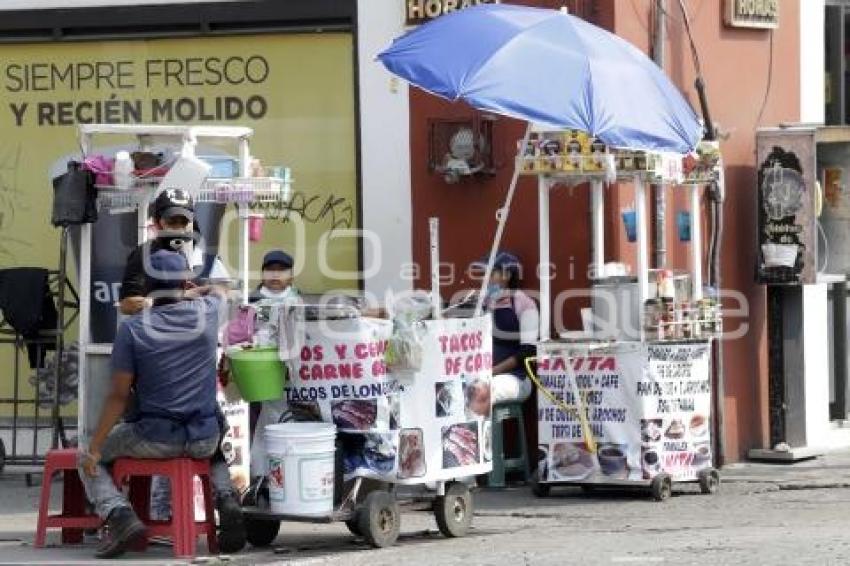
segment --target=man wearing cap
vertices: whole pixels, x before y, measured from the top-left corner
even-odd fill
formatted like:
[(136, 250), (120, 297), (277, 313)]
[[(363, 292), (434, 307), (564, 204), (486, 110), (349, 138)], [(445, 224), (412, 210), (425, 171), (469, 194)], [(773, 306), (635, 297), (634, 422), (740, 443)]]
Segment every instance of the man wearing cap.
[[(80, 469), (87, 494), (99, 516), (107, 522), (110, 536), (96, 552), (98, 558), (119, 556), (144, 534), (145, 529), (123, 495), (113, 483), (107, 466), (120, 457), (164, 459), (186, 456), (211, 459), (211, 477), (220, 519), (219, 543), (223, 552), (236, 552), (245, 545), (245, 527), (227, 467), (218, 448), (224, 427), (216, 398), (216, 361), (218, 332), (226, 306), (225, 290), (209, 287), (188, 289), (192, 273), (185, 257), (177, 251), (157, 250), (150, 255), (145, 290), (153, 299), (153, 306), (126, 320), (119, 328), (112, 350), (112, 385), (90, 443), (80, 456)], [(124, 422), (119, 423), (129, 404), (133, 388), (134, 405)]]
[(206, 277), (212, 274), (213, 278), (227, 278), (227, 273), (218, 257), (201, 254), (199, 249), (192, 246), (195, 236), (193, 232), (194, 210), (192, 199), (188, 192), (181, 189), (167, 189), (159, 193), (152, 206), (152, 213), (157, 231), (156, 237), (137, 247), (128, 257), (120, 292), (120, 310), (122, 314), (129, 315), (139, 312), (146, 304), (144, 288), (145, 282), (146, 267), (152, 254), (159, 250), (164, 249), (182, 252), (191, 263), (196, 276)]

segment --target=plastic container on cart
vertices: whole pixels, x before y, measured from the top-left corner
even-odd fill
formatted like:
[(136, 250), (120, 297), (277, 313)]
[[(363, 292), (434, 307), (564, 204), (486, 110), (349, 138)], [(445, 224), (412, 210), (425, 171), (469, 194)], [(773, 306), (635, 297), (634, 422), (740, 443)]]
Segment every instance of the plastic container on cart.
[(293, 422), (268, 425), (265, 429), (265, 441), (268, 461), (269, 494), (270, 510), (275, 513), (303, 516), (324, 516), (333, 512), (334, 484), (335, 475), (334, 466), (336, 426), (328, 423)]
[(281, 397), (287, 374), (286, 366), (280, 361), (277, 347), (266, 347), (268, 348), (235, 349), (228, 352), (234, 381), (243, 399), (250, 402), (274, 400)]

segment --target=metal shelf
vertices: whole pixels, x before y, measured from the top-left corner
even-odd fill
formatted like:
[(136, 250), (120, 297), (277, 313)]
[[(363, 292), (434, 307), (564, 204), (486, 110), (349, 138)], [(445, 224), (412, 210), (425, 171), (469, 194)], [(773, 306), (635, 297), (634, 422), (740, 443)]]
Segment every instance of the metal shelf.
[[(192, 195), (196, 203), (238, 203), (242, 204), (284, 202), (289, 199), (291, 183), (277, 176), (276, 177), (220, 178), (207, 179), (200, 190)], [(115, 186), (97, 185), (98, 193), (98, 201), (100, 209), (114, 213), (132, 211), (138, 208), (159, 186), (162, 178), (158, 177), (135, 178), (130, 189), (122, 190)]]

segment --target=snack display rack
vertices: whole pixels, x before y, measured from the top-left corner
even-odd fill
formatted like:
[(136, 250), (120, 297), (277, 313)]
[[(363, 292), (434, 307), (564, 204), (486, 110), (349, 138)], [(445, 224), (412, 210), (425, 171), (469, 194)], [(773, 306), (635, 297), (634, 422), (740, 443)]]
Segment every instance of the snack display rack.
[[(718, 304), (703, 295), (702, 243), (700, 190), (706, 183), (722, 183), (719, 151), (716, 144), (701, 145), (698, 151), (686, 156), (610, 149), (570, 131), (531, 133), (519, 153), (516, 166), (520, 175), (533, 175), (538, 179), (540, 275), (540, 340), (537, 350), (537, 371), (527, 368), (538, 389), (538, 462), (533, 474), (533, 490), (537, 496), (547, 496), (551, 487), (559, 485), (649, 487), (657, 501), (669, 498), (674, 482), (698, 481), (704, 493), (713, 493), (719, 485), (719, 473), (713, 468), (710, 422), (712, 400), (710, 370), (711, 342), (722, 330)], [(551, 337), (552, 314), (549, 195), (557, 185), (588, 186), (591, 194), (591, 273), (604, 274), (604, 239), (605, 183), (614, 180), (630, 182), (634, 187), (636, 243), (636, 291), (623, 311), (635, 314), (613, 321), (622, 326), (635, 319), (637, 328), (617, 328), (628, 332), (606, 333), (597, 329)], [(651, 311), (646, 200), (649, 183), (688, 191), (691, 217), (689, 274), (691, 279), (691, 294), (668, 319)], [(619, 303), (622, 296), (602, 296), (604, 300)]]

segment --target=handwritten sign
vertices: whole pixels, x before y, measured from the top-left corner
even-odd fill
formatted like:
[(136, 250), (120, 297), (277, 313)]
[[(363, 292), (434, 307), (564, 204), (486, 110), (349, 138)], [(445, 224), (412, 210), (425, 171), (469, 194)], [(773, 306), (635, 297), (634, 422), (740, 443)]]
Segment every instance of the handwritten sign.
[(335, 423), (343, 448), (343, 467), (346, 478), (360, 476), (410, 484), (464, 477), (489, 472), (491, 468), (490, 438), (492, 345), (490, 317), (425, 321), (419, 334), (423, 362), (419, 371), (392, 374), (384, 361), (393, 326), (389, 321), (363, 318), (349, 320), (305, 322), (305, 338), (298, 358), (290, 363), (290, 379), (283, 392), (288, 410), (300, 420), (319, 420)]
[[(541, 459), (538, 464), (542, 481), (575, 481), (603, 483), (618, 480), (647, 480), (662, 472), (670, 474), (675, 481), (696, 479), (698, 471), (711, 466), (711, 455), (709, 427), (711, 392), (709, 374), (710, 347), (705, 343), (694, 344), (622, 346), (609, 348), (603, 353), (577, 349), (572, 351), (545, 349), (540, 353), (538, 370), (541, 383), (571, 410), (565, 411), (542, 394), (538, 393), (538, 421)], [(596, 446), (596, 452), (589, 451), (581, 424), (579, 407), (588, 421)]]

